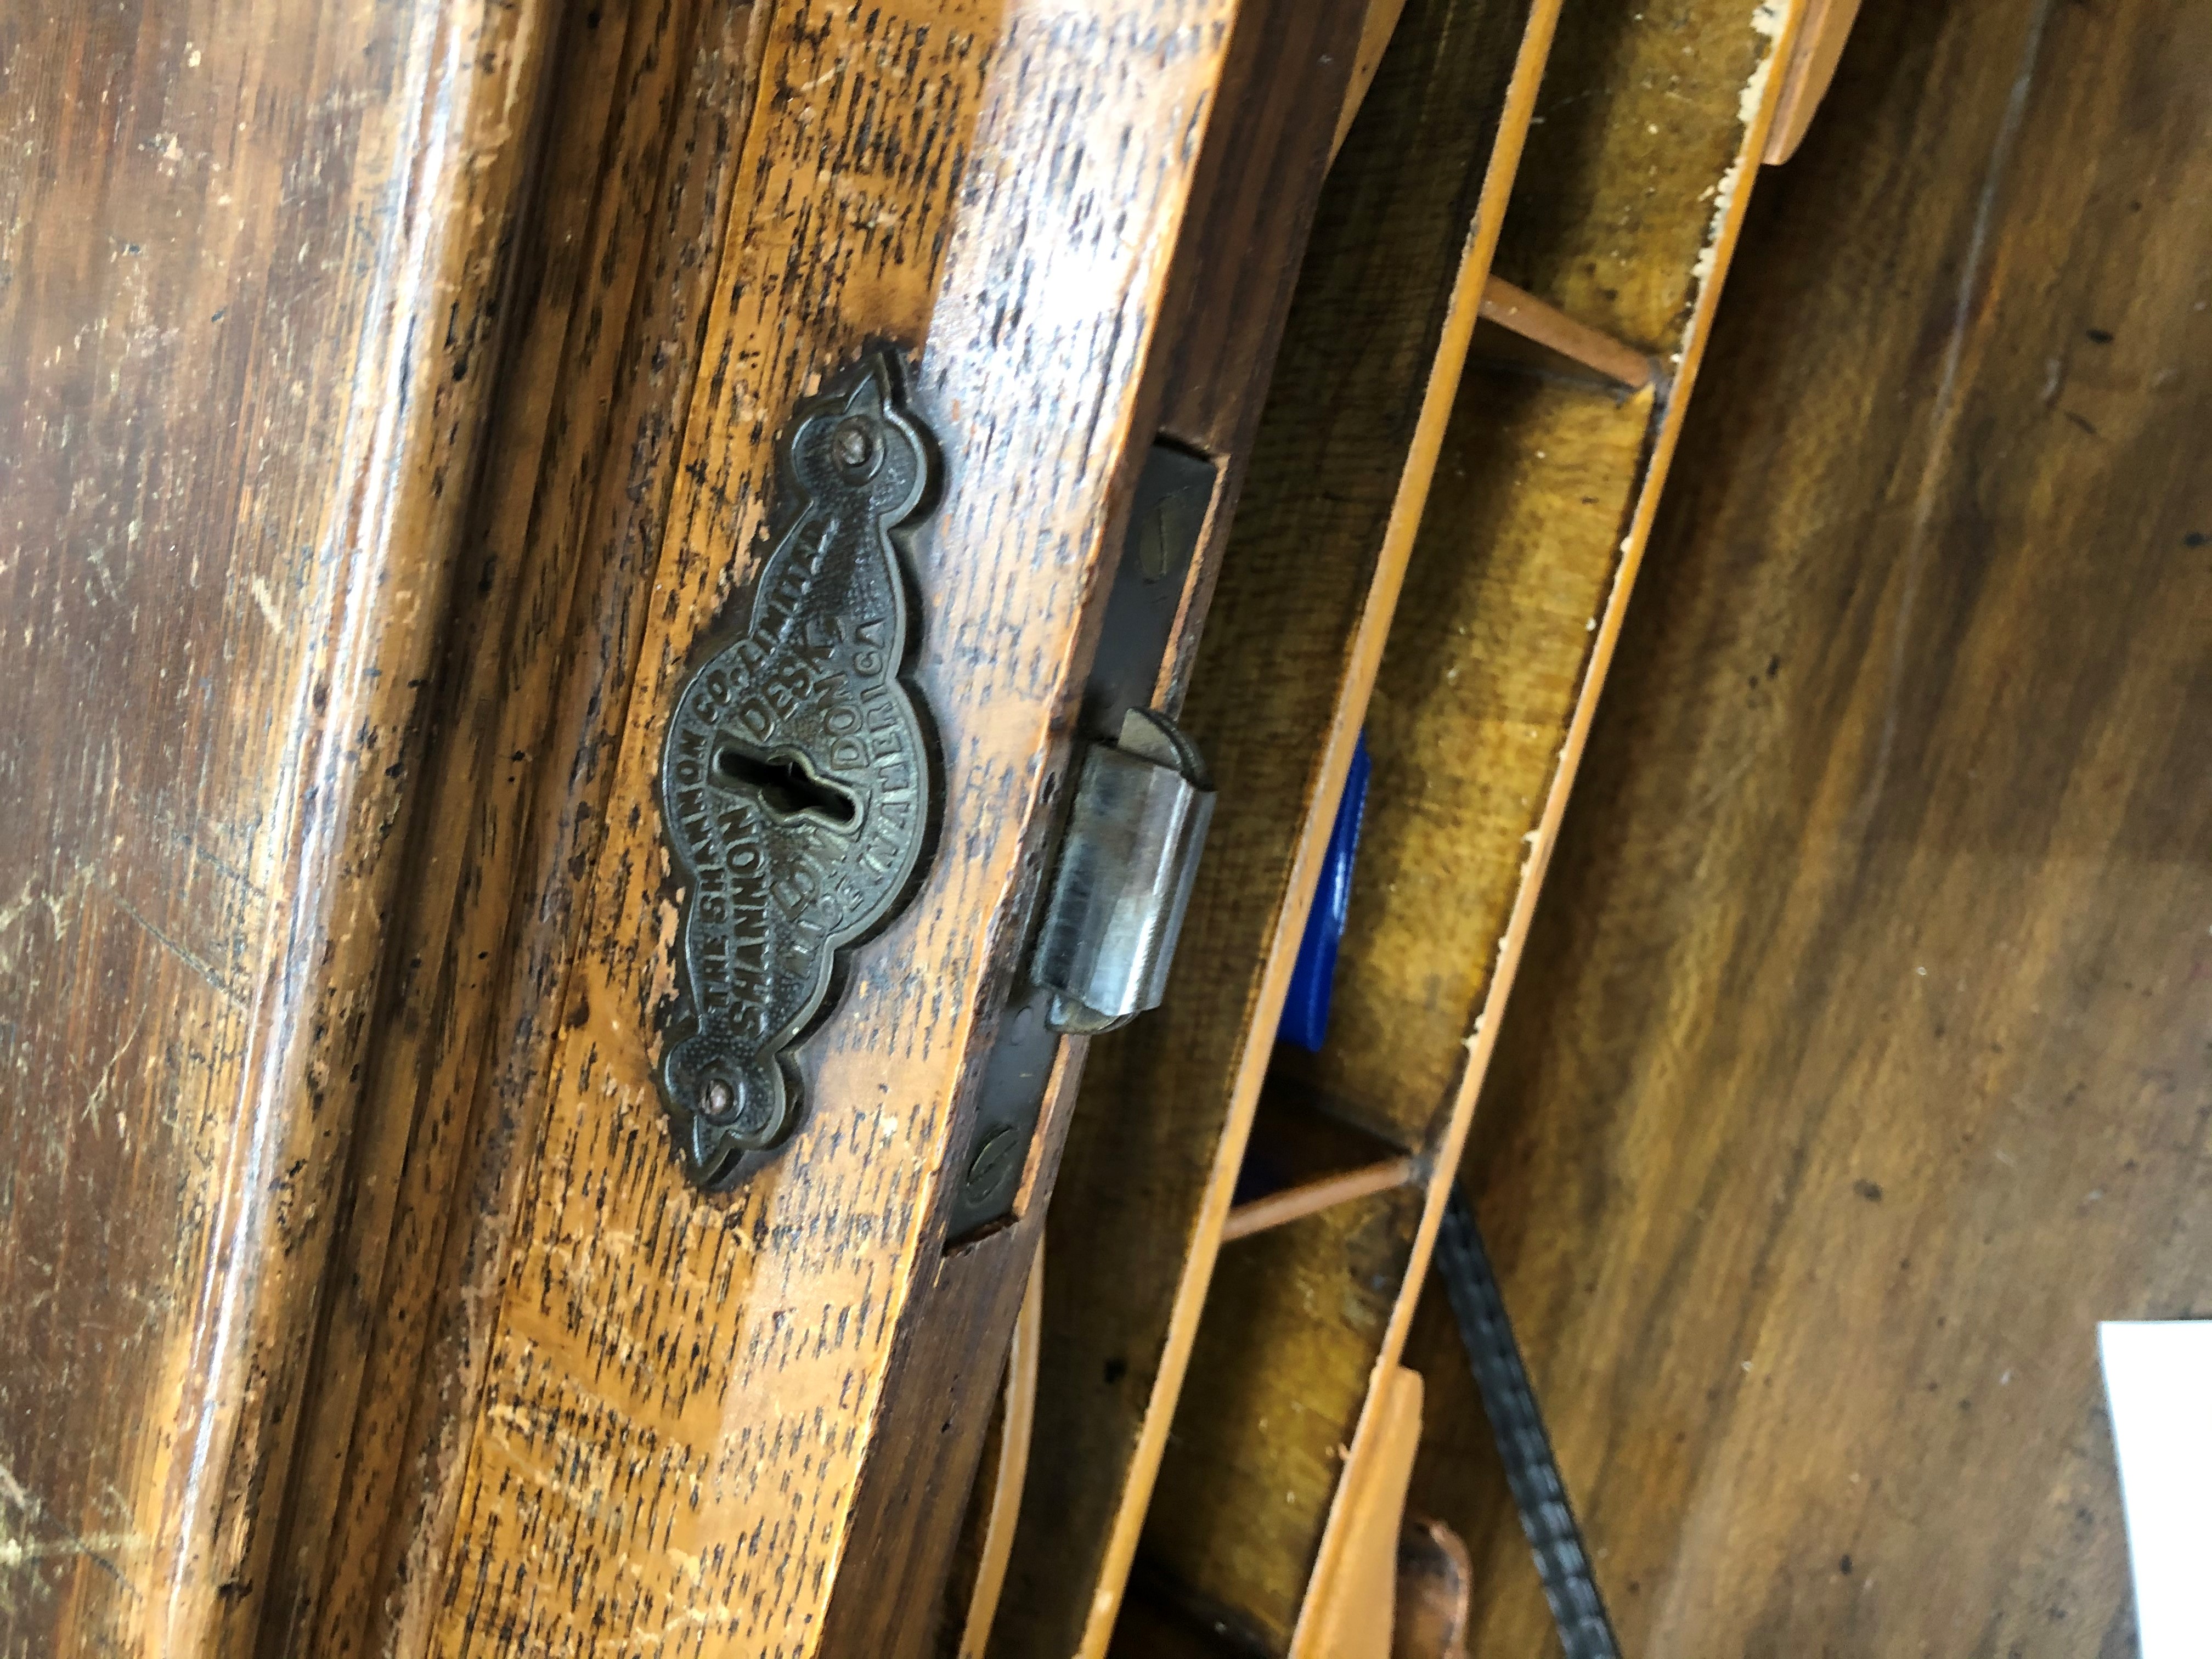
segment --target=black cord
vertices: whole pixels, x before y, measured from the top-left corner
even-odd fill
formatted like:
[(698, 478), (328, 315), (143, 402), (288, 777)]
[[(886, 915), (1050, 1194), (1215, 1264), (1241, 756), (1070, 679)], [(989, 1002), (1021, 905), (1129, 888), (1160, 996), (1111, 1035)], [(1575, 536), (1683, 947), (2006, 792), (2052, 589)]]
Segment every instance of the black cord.
[(1434, 1254), (1526, 1534), (1568, 1659), (1620, 1659), (1619, 1647), (1595, 1581), (1578, 1525), (1569, 1504), (1554, 1454), (1470, 1205), (1456, 1183), (1448, 1199)]

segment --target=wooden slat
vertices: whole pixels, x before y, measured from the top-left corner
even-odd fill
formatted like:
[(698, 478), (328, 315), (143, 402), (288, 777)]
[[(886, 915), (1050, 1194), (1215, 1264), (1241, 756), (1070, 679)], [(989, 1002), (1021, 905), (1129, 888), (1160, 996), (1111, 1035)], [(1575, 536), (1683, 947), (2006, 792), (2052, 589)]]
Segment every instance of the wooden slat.
[(1419, 1374), (1401, 1367), (1382, 1376), (1376, 1382), (1378, 1431), (1367, 1437), (1361, 1463), (1347, 1462), (1340, 1482), (1348, 1518), (1348, 1545), (1338, 1556), (1334, 1578), (1310, 1586), (1318, 1648), (1334, 1659), (1392, 1659), (1404, 1651), (1395, 1627), (1407, 1488), (1423, 1426), (1424, 1386)]
[(1293, 1221), (1336, 1206), (1408, 1183), (1418, 1170), (1417, 1161), (1410, 1157), (1401, 1157), (1314, 1180), (1231, 1208), (1220, 1232), (1224, 1244)]
[(957, 1650), (958, 1659), (982, 1659), (994, 1621), (1012, 1544), (1032, 1448), (1042, 1329), (1044, 1260), (1041, 1240), (1029, 1274), (1008, 1356), (996, 1462), (990, 1469), (990, 1489), (976, 1573), (965, 1605)]
[[(1208, 630), (1270, 643), (1271, 665), (1220, 647), (1231, 673), (1195, 680), (1187, 714), (1214, 769), (1222, 802), (1165, 1007), (1094, 1047), (1050, 1225), (1069, 1245), (1053, 1253), (1038, 1435), (1059, 1454), (1035, 1469), (993, 1652), (1010, 1656), (1103, 1652), (1135, 1550), (1283, 996), (1286, 939), (1295, 939), (1353, 733), (1336, 718), (1342, 697), (1363, 695), (1382, 641), (1380, 623), (1346, 638), (1344, 618), (1389, 606), (1427, 486), (1554, 15), (1552, 6), (1411, 4), (1331, 176), (1269, 404)], [(1290, 585), (1253, 581), (1252, 547), (1340, 548), (1294, 565)]]
[(1494, 275), (1486, 283), (1481, 307), (1481, 317), (1596, 372), (1630, 390), (1641, 389), (1655, 378), (1651, 359), (1568, 317), (1566, 313)]
[[(2212, 10), (2161, 0), (2083, 9), (2026, 0), (1962, 9), (1868, 0), (1849, 64), (1796, 160), (1761, 185), (1682, 445), (1678, 498), (1662, 516), (1464, 1166), (1626, 1652), (1662, 1659), (1735, 1653), (2125, 1655), (2136, 1649), (2124, 1529), (2093, 1324), (2212, 1312), (2212, 1160), (2208, 1160), (2212, 810), (2212, 484), (2203, 459), (2212, 411), (2212, 225), (2197, 195), (2212, 168), (2212, 126), (2195, 66), (2212, 58)], [(1551, 1638), (1504, 1491), (1464, 1441), (1425, 1457), (1415, 1502), (1463, 1525), (1479, 1565), (1477, 1654), (1524, 1655)], [(1482, 1501), (1442, 1508), (1462, 1480)]]
[(5, 27), (0, 256), (0, 589), (11, 629), (0, 735), (0, 1097), (10, 1158), (0, 1215), (0, 1648), (25, 1655), (246, 1653), (258, 1636), (331, 1248), (350, 1198), (345, 1176), (430, 707), (428, 688), (501, 350), (555, 24), (551, 4), (134, 1), (19, 9)]
[(1860, 0), (1806, 0), (1806, 14), (1790, 59), (1764, 161), (1770, 165), (1787, 162), (1796, 154), (1830, 87), (1859, 10)]
[[(1688, 310), (1657, 332), (1658, 354), (1678, 367), (1659, 412), (1606, 602), (1588, 625), (1590, 653), (1564, 727), (1558, 763), (1531, 830), (1492, 975), (1460, 1046), (1466, 1057), (1434, 1140), (1435, 1170), (1409, 1256), (1408, 1273), (1375, 1361), (1377, 1381), (1397, 1367), (1425, 1279), (1437, 1226), (1462, 1152), (1553, 846), (1667, 479), (1775, 108), (1771, 65), (1786, 55), (1800, 12), (1744, 8), (1738, 0), (1707, 0), (1701, 10), (1676, 15), (1674, 30), (1659, 33), (1648, 17), (1590, 19), (1590, 34), (1630, 46), (1612, 96), (1581, 118), (1598, 127), (1600, 147), (1562, 121), (1532, 149), (1516, 206), (1533, 205), (1533, 240), (1510, 243), (1524, 265), (1571, 272), (1573, 292), (1615, 297), (1621, 319), (1638, 320), (1632, 301), (1681, 293)], [(1585, 199), (1601, 205), (1630, 192), (1618, 177), (1639, 176), (1642, 235), (1632, 240), (1602, 217), (1583, 226), (1578, 247), (1554, 215), (1585, 168), (1597, 176)], [(1680, 191), (1674, 213), (1652, 209), (1650, 146), (1662, 102), (1680, 148), (1672, 172), (1704, 164), (1714, 168), (1710, 191)], [(1313, 1572), (1325, 1583), (1346, 1541), (1351, 1520), (1344, 1505), (1334, 1504)], [(1383, 1427), (1372, 1389), (1352, 1443), (1352, 1456)], [(1683, 32), (1698, 23), (1697, 80), (1680, 70)], [(1304, 1613), (1290, 1650), (1294, 1659), (1315, 1652), (1317, 1634)], [(1571, 66), (1594, 61), (1590, 36), (1577, 34), (1563, 61)], [(1703, 87), (1705, 100), (1684, 111), (1692, 85)]]
[[(1757, 175), (1757, 155), (1743, 159), (1743, 121), (1773, 97), (1783, 63), (1773, 46), (1795, 23), (1801, 0), (1666, 0), (1666, 3), (1570, 12), (1561, 30), (1528, 153), (1530, 174), (1553, 188), (1525, 191), (1516, 199), (1494, 263), (1495, 273), (1588, 326), (1674, 368), (1702, 293), (1725, 264), (1719, 256), (1725, 227)], [(1576, 155), (1571, 145), (1592, 130), (1580, 103), (1601, 96), (1608, 104), (1603, 156)]]
[(1403, 12), (1405, 0), (1366, 0), (1357, 48), (1329, 151), (1332, 160), (1341, 147), (1363, 104)]
[[(1319, 1058), (1278, 1051), (1274, 1082), (1303, 1085), (1305, 1097), (1390, 1143), (1435, 1149), (1445, 1132), (1468, 1028), (1489, 975), (1529, 848), (1524, 836), (1540, 811), (1590, 649), (1589, 621), (1605, 605), (1653, 410), (1649, 392), (1622, 404), (1594, 388), (1472, 367), (1464, 379), (1365, 723), (1374, 772), (1328, 1044)], [(1232, 1611), (1270, 1651), (1284, 1651), (1336, 1491), (1338, 1464), (1318, 1453), (1350, 1443), (1389, 1326), (1387, 1316), (1341, 1331), (1324, 1300), (1256, 1326), (1237, 1307), (1250, 1287), (1223, 1279), (1208, 1299), (1199, 1352), (1250, 1389), (1268, 1376), (1301, 1390), (1302, 1411), (1261, 1426), (1230, 1382), (1187, 1389), (1145, 1546), (1148, 1558), (1206, 1601)], [(1259, 1566), (1212, 1555), (1164, 1518), (1188, 1504), (1189, 1473), (1220, 1496), (1210, 1514), (1264, 1513), (1298, 1548)], [(1408, 1260), (1429, 1182), (1397, 1214)], [(1215, 1321), (1226, 1320), (1237, 1340), (1217, 1342)]]

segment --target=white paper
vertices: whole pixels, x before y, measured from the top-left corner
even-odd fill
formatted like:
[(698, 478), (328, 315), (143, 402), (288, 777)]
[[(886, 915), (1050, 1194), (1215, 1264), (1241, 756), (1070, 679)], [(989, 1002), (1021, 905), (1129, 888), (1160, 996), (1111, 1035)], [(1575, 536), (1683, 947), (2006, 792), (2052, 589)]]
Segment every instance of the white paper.
[(2125, 1522), (2135, 1583), (2142, 1659), (2212, 1659), (2212, 1321), (2155, 1322), (2105, 1322), (2099, 1326), (2100, 1346), (2118, 1454)]

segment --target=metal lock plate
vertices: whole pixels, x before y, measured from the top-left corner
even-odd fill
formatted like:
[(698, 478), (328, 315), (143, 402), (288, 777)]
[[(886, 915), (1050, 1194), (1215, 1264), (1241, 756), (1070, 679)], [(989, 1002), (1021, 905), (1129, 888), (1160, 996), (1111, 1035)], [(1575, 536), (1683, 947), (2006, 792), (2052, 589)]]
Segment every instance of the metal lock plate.
[(933, 835), (937, 793), (928, 726), (918, 696), (901, 677), (910, 652), (908, 580), (892, 531), (919, 514), (928, 495), (936, 452), (926, 428), (903, 405), (903, 368), (892, 351), (877, 350), (799, 406), (779, 445), (779, 531), (750, 595), (743, 630), (716, 643), (683, 686), (665, 738), (659, 786), (664, 824), (684, 887), (678, 929), (678, 990), (659, 1079), (678, 1148), (694, 1180), (711, 1188), (732, 1181), (744, 1155), (777, 1145), (795, 1122), (799, 1081), (787, 1051), (818, 1021), (836, 976), (837, 955), (883, 927), (917, 886)]
[[(1195, 869), (1197, 843), (1212, 806), (1194, 753), (1168, 727), (1169, 750), (1145, 751), (1153, 739), (1136, 733), (1133, 747), (1121, 739), (1131, 711), (1148, 711), (1158, 693), (1176, 621), (1188, 599), (1193, 565), (1219, 477), (1214, 463), (1169, 441), (1154, 443), (1140, 473), (1078, 722), (1084, 746), (1073, 796), (1081, 796), (1091, 759), (1118, 753), (1165, 778), (1136, 775), (1146, 791), (1193, 792), (1182, 824), (1190, 848), (1157, 921), (1124, 930), (1125, 963), (1151, 964), (1127, 981), (1145, 986), (1155, 1003)], [(1046, 924), (1037, 926), (999, 1020), (957, 1168), (962, 1172), (948, 1218), (947, 1240), (956, 1243), (1006, 1221), (1014, 1210), (1066, 1030), (1081, 1018), (1063, 993), (1038, 982), (1045, 957), (1070, 962), (1070, 946), (1044, 944)], [(1043, 869), (1035, 897), (1041, 911), (1065, 873), (1074, 881), (1070, 858), (1085, 842), (1063, 823), (1057, 862)], [(1164, 830), (1171, 816), (1157, 799), (1135, 818)], [(1106, 892), (1103, 870), (1094, 864), (1093, 892)], [(1074, 987), (1072, 965), (1056, 975)], [(1071, 800), (1065, 819), (1073, 821), (1077, 802)], [(1155, 908), (1145, 902), (1136, 911), (1152, 916)], [(1109, 1024), (1119, 1018), (1097, 1009)]]

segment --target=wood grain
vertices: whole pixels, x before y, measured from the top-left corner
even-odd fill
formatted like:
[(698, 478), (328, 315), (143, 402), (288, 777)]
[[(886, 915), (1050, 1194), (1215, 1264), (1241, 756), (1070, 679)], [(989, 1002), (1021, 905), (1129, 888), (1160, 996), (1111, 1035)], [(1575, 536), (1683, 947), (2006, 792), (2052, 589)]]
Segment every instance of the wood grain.
[[(1766, 0), (1657, 0), (1657, 3), (1568, 12), (1562, 24), (1523, 161), (1526, 185), (1516, 195), (1495, 257), (1495, 273), (1587, 325), (1671, 368), (1700, 291), (1720, 270), (1719, 236), (1738, 196), (1757, 178), (1757, 155), (1746, 163), (1741, 153), (1744, 124), (1773, 93), (1774, 45), (1797, 16), (1797, 7)], [(1580, 106), (1599, 98), (1607, 106), (1603, 122), (1592, 119)]]
[(555, 20), (544, 4), (143, 3), (27, 12), (0, 27), (0, 120), (11, 161), (0, 180), (0, 570), (15, 643), (0, 733), (0, 1041), (10, 1165), (0, 1205), (0, 1291), (12, 1313), (0, 1352), (0, 1652), (188, 1655), (245, 1651), (255, 1635), (356, 1121), (385, 944), (424, 744), (429, 680), (489, 404)]
[[(661, 536), (753, 82), (754, 7), (724, 3), (592, 15), (566, 38), (540, 211), (525, 247), (515, 354), (504, 380), (440, 699), (440, 737), (411, 862), (395, 977), (371, 1070), (343, 1255), (319, 1358), (308, 1446), (287, 1523), (294, 1557), (270, 1603), (268, 1644), (320, 1656), (421, 1645), (421, 1607), (391, 1596), (394, 1584), (419, 1580), (449, 1517), (437, 1505), (457, 1402), (473, 1399), (482, 1365), (459, 1294), (476, 1259), (493, 1256), (514, 1200), (515, 1146), (537, 1102), (517, 1079), (559, 1027), (538, 1012), (569, 963), (580, 870), (602, 831), (590, 785), (621, 721), (644, 622), (635, 595)], [(509, 1033), (499, 1075), (485, 1073), (494, 1030)]]
[(995, 1619), (1028, 1471), (1036, 1411), (1038, 1344), (1041, 1336), (1044, 1263), (1041, 1246), (1028, 1276), (1009, 1351), (995, 1459), (986, 1457), (984, 1467), (992, 1472), (975, 1580), (965, 1604), (957, 1646), (959, 1659), (982, 1659)]
[[(1033, 1470), (993, 1652), (1004, 1655), (1103, 1653), (1138, 1540), (1261, 1077), (1267, 1043), (1249, 1037), (1255, 1019), (1272, 1031), (1287, 961), (1268, 968), (1273, 945), (1297, 936), (1320, 842), (1305, 826), (1340, 784), (1352, 737), (1333, 724), (1343, 687), (1371, 676), (1382, 627), (1347, 638), (1341, 619), (1360, 614), (1368, 590), (1392, 591), (1419, 509), (1511, 172), (1509, 85), (1532, 97), (1551, 12), (1510, 5), (1410, 5), (1324, 191), (1307, 260), (1208, 623), (1208, 637), (1265, 642), (1274, 660), (1217, 642), (1194, 682), (1185, 715), (1213, 768), (1221, 803), (1164, 1007), (1093, 1047), (1051, 1220), (1055, 1270), (1048, 1282), (1038, 1437), (1060, 1452)], [(1319, 543), (1343, 550), (1340, 559), (1291, 557)]]
[[(1326, 160), (1326, 113), (1342, 98), (1353, 54), (1355, 14), (1291, 0), (1248, 0), (1238, 7), (1220, 74), (1217, 112), (1201, 144), (1138, 400), (1135, 430), (1154, 422), (1166, 439), (1213, 458), (1219, 477), (1155, 695), (1161, 708), (1177, 708), (1233, 517)], [(1046, 1199), (1054, 1192), (1087, 1043), (1065, 1042), (1024, 1182), (1018, 1224), (961, 1245), (922, 1291), (913, 1317), (932, 1334), (905, 1358), (901, 1388), (889, 1400), (878, 1436), (887, 1454), (872, 1462), (860, 1510), (872, 1531), (855, 1546), (884, 1569), (872, 1607), (896, 1620), (905, 1601), (933, 1595), (959, 1507), (965, 1501), (986, 1420), (973, 1379), (975, 1355), (1000, 1351)], [(866, 1630), (839, 1638), (866, 1646), (881, 1637)], [(1023, 1615), (1016, 1606), (994, 1628), (1018, 1627)]]
[(1368, 92), (1403, 12), (1405, 0), (1365, 0), (1358, 44), (1330, 147), (1331, 158), (1340, 149)]
[[(1466, 1167), (1626, 1650), (1644, 1654), (2122, 1655), (2134, 1650), (2119, 1515), (2094, 1354), (2093, 1321), (2207, 1311), (2208, 957), (2212, 507), (2200, 462), (2212, 341), (2201, 188), (2212, 145), (2197, 80), (2212, 18), (2178, 3), (1942, 9), (1869, 0), (1819, 123), (1755, 203), (1637, 611), (1630, 623)], [(1502, 1497), (1439, 1441), (1413, 1500), (1433, 1510), (1458, 1480), (1478, 1560), (1476, 1655), (1540, 1651), (1546, 1619)], [(1451, 1420), (1437, 1368), (1431, 1425)]]
[(1329, 1111), (1400, 1146), (1433, 1156), (1444, 1132), (1498, 956), (1590, 658), (1594, 622), (1607, 606), (1655, 406), (1649, 392), (1620, 401), (1586, 386), (1476, 368), (1466, 376), (1364, 723), (1374, 771), (1325, 1048), (1316, 1055), (1285, 1047), (1273, 1058), (1274, 1074)]
[[(660, 1651), (672, 1641), (754, 1653), (840, 1650), (839, 1620), (887, 1620), (930, 1567), (860, 1551), (865, 1583), (841, 1601), (839, 1571), (852, 1535), (872, 1533), (863, 1478), (896, 1358), (910, 1348), (914, 1287), (937, 1274), (943, 1156), (975, 1042), (1010, 957), (1007, 931), (1068, 714), (1084, 601), (1093, 587), (1129, 441), (1136, 388), (1222, 54), (1223, 8), (1131, 5), (1067, 13), (1023, 6), (780, 14), (769, 23), (736, 202), (628, 715), (613, 755), (607, 830), (578, 919), (586, 945), (568, 981), (511, 1248), (489, 1278), (483, 1396), (461, 1420), (456, 1531), (431, 1597), (434, 1652)], [(668, 994), (665, 872), (649, 793), (663, 711), (691, 641), (742, 584), (764, 518), (772, 436), (796, 396), (874, 337), (902, 343), (917, 356), (917, 398), (945, 447), (945, 501), (914, 549), (923, 600), (918, 677), (934, 708), (945, 771), (945, 830), (933, 872), (905, 915), (854, 958), (848, 1000), (804, 1054), (811, 1115), (785, 1152), (726, 1198), (699, 1196), (680, 1177), (651, 1080), (654, 1016)], [(911, 1618), (872, 1651), (927, 1636)]]

